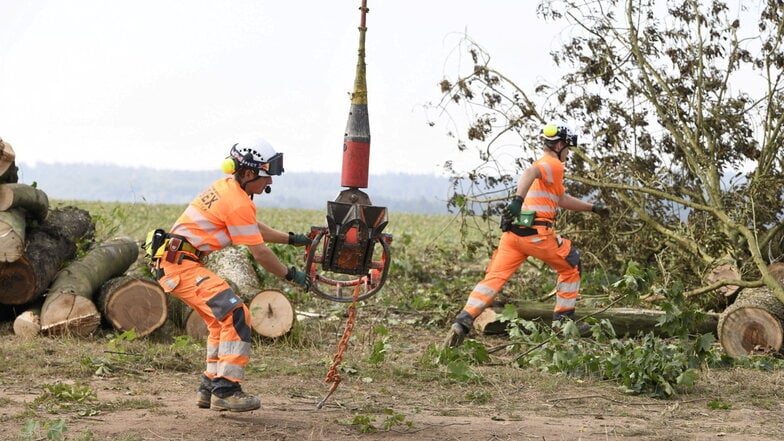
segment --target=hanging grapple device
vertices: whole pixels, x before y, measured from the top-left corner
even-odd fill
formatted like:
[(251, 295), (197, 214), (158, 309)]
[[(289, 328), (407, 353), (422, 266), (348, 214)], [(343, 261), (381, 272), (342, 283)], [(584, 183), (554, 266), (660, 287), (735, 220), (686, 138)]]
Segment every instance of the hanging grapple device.
[[(359, 189), (368, 187), (368, 173), (370, 140), (365, 69), (366, 0), (362, 0), (361, 8), (360, 37), (356, 74), (347, 125), (344, 137), (341, 182), (344, 188), (334, 201), (327, 201), (327, 227), (312, 227), (310, 235), (313, 243), (306, 248), (306, 270), (311, 278), (313, 292), (328, 299), (339, 302), (350, 302), (367, 298), (377, 293), (384, 283), (390, 266), (390, 243), (393, 236), (381, 233), (387, 224), (387, 207), (373, 206), (367, 194)], [(354, 290), (345, 287), (360, 287), (359, 295), (352, 294)], [(321, 273), (317, 270), (321, 264)]]

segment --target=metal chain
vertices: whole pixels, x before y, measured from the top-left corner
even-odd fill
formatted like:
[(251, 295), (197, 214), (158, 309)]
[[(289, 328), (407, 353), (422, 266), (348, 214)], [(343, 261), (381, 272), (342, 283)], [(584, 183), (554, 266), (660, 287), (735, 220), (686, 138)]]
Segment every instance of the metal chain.
[(348, 346), (348, 342), (351, 336), (355, 322), (357, 313), (356, 305), (358, 300), (361, 285), (357, 284), (354, 289), (352, 302), (348, 308), (348, 315), (343, 336), (338, 344), (337, 350), (332, 360), (332, 363), (325, 378), (325, 382), (333, 384), (327, 394), (317, 405), (317, 409), (321, 409), (327, 400), (337, 388), (342, 379), (340, 374), (338, 368), (342, 361), (345, 352)]

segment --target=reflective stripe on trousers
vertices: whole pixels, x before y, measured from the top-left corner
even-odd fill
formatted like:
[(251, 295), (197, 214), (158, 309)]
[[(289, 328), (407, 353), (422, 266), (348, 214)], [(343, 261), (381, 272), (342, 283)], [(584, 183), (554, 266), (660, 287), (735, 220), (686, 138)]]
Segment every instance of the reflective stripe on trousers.
[(561, 313), (574, 310), (580, 286), (580, 275), (579, 254), (576, 249), (572, 249), (571, 241), (556, 235), (551, 228), (536, 227), (540, 234), (522, 237), (510, 232), (503, 233), (498, 246), (488, 266), (484, 279), (478, 283), (471, 293), (463, 309), (474, 318), (478, 317), (485, 308), (491, 304), (498, 292), (529, 256), (541, 260), (558, 273), (556, 289), (556, 304), (553, 311)]
[(205, 321), (209, 334), (207, 339), (206, 360), (207, 365), (205, 373), (209, 378), (222, 377), (235, 382), (241, 382), (245, 375), (245, 367), (248, 363), (251, 346), (250, 312), (248, 308), (231, 289), (227, 282), (199, 263), (186, 261), (181, 264), (163, 264), (164, 276), (158, 281), (164, 290), (179, 298), (195, 311)]

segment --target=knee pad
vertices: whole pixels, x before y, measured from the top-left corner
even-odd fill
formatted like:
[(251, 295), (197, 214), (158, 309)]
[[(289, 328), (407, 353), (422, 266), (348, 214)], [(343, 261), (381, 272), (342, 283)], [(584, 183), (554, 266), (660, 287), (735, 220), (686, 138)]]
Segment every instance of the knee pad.
[(245, 315), (245, 307), (238, 307), (233, 312), (233, 323), (235, 331), (240, 338), (243, 342), (251, 342), (251, 329), (249, 323), (247, 323)]
[(580, 251), (576, 248), (572, 246), (568, 254), (565, 259), (572, 267), (576, 267), (581, 274), (581, 260)]

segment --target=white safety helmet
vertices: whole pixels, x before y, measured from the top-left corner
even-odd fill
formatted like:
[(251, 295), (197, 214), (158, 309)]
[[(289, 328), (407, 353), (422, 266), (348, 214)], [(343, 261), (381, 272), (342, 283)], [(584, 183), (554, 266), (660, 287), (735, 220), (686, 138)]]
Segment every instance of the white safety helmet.
[(248, 168), (259, 171), (259, 176), (269, 176), (280, 175), (284, 172), (283, 165), (283, 153), (277, 153), (270, 143), (260, 137), (254, 140), (235, 143), (231, 148), (228, 156), (224, 161), (222, 165), (223, 171), (228, 174), (232, 174), (241, 168)]
[(577, 146), (577, 134), (573, 132), (571, 128), (564, 124), (559, 123), (557, 124), (549, 124), (544, 127), (540, 136), (541, 139), (549, 143), (553, 143), (562, 140), (567, 142), (567, 146)]

